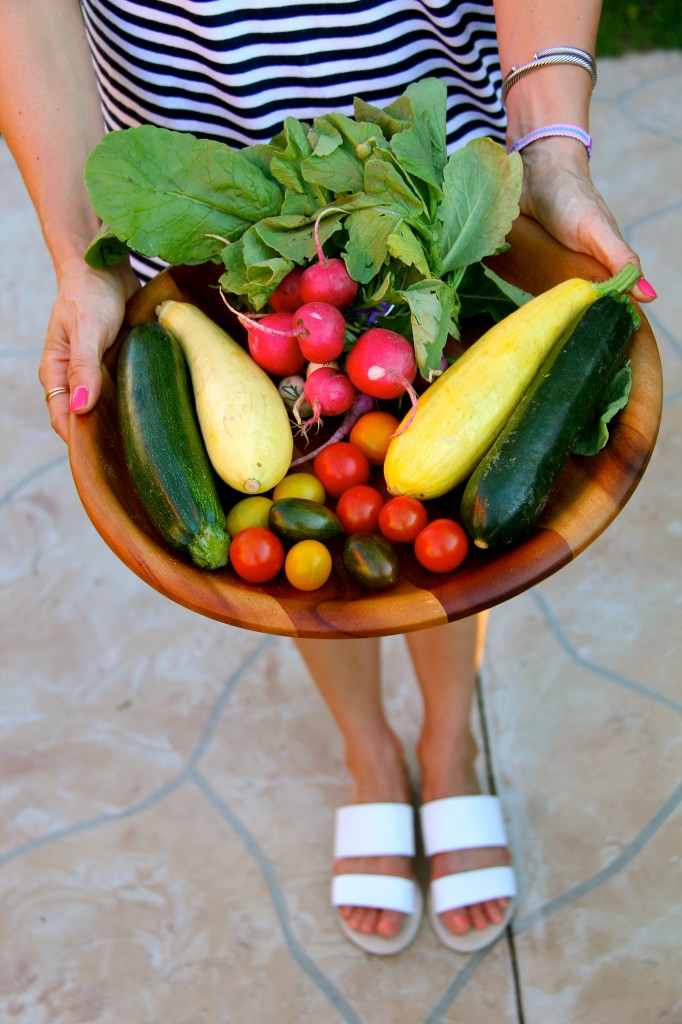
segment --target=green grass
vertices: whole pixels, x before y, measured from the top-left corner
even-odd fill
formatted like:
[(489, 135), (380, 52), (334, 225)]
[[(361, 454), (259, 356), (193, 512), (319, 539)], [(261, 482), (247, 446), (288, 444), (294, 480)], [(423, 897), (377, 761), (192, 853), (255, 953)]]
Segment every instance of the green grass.
[(602, 16), (597, 41), (597, 56), (620, 56), (627, 53), (642, 52), (660, 49), (682, 49), (682, 19), (679, 0), (603, 0)]

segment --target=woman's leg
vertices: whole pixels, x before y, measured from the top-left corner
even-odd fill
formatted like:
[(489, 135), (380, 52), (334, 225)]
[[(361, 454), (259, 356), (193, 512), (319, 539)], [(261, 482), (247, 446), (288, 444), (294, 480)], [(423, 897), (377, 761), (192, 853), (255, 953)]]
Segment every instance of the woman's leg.
[[(476, 616), (430, 629), (409, 633), (406, 637), (424, 702), (424, 719), (417, 750), (421, 774), (421, 803), (445, 797), (474, 794), (480, 791), (474, 766), (477, 750), (471, 727), (471, 712), (485, 629), (485, 616)], [(465, 850), (440, 854), (432, 858), (432, 878), (457, 872), (509, 863), (509, 852), (503, 848), (489, 848), (482, 850)], [(446, 926), (458, 934), (501, 921), (508, 900), (494, 900), (486, 903), (448, 912), (442, 916)]]
[[(410, 802), (410, 788), (401, 745), (385, 719), (381, 695), (379, 639), (297, 640), (296, 644), (343, 737), (346, 763), (353, 782), (352, 802)], [(390, 911), (348, 907), (340, 909), (348, 924), (359, 931), (392, 937), (403, 927), (403, 915)], [(357, 872), (382, 873), (412, 877), (412, 867), (408, 858), (400, 857), (337, 859), (335, 873)]]

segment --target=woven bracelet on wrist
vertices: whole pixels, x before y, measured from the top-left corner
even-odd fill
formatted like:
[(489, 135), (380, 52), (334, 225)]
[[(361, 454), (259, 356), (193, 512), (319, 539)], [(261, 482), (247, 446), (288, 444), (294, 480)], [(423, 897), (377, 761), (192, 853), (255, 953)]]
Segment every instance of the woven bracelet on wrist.
[(526, 146), (542, 138), (561, 136), (574, 138), (582, 143), (587, 149), (588, 159), (591, 154), (593, 140), (587, 131), (576, 125), (562, 124), (554, 124), (537, 128), (520, 139), (507, 149), (509, 153), (518, 152)]
[(509, 91), (514, 84), (529, 73), (543, 67), (565, 64), (573, 65), (581, 67), (588, 72), (592, 80), (593, 90), (597, 81), (597, 71), (595, 58), (586, 51), (573, 47), (553, 47), (533, 53), (534, 59), (528, 63), (519, 67), (513, 66), (502, 81), (502, 98), (504, 102)]

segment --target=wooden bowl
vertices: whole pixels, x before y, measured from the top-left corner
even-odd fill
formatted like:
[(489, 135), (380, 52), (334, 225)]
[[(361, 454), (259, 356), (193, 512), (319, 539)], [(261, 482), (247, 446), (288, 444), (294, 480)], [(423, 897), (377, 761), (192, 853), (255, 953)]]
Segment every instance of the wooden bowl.
[[(350, 637), (395, 634), (440, 624), (484, 610), (516, 595), (554, 573), (584, 550), (615, 518), (637, 486), (653, 450), (660, 422), (662, 399), (661, 365), (655, 339), (644, 316), (632, 349), (633, 386), (628, 404), (612, 423), (609, 443), (598, 455), (588, 458), (570, 457), (537, 527), (522, 542), (501, 553), (484, 552), (473, 546), (464, 564), (451, 574), (432, 574), (418, 565), (410, 549), (401, 552), (401, 579), (387, 591), (372, 592), (354, 583), (342, 566), (340, 540), (331, 544), (334, 567), (328, 583), (312, 594), (291, 588), (283, 575), (268, 585), (254, 586), (241, 581), (230, 567), (212, 572), (200, 569), (164, 544), (150, 523), (134, 491), (127, 472), (118, 428), (115, 377), (115, 366), (122, 337), (131, 325), (154, 317), (155, 306), (164, 298), (182, 298), (195, 303), (230, 329), (234, 328), (214, 286), (220, 270), (204, 266), (175, 268), (158, 275), (129, 301), (121, 336), (105, 358), (103, 393), (95, 409), (87, 415), (71, 417), (69, 447), (72, 474), (85, 510), (103, 539), (120, 559), (145, 582), (174, 601), (214, 619), (261, 632), (304, 637)], [(536, 294), (571, 276), (603, 281), (609, 274), (592, 259), (567, 251), (532, 221), (521, 216), (510, 235), (510, 249), (487, 262), (506, 280)], [(458, 494), (430, 503), (432, 514), (458, 515)]]

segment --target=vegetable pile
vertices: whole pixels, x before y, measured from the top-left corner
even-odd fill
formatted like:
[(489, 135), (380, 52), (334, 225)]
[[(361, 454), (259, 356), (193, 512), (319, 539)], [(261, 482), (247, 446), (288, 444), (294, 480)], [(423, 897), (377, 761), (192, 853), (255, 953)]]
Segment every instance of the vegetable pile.
[[(102, 267), (124, 258), (129, 248), (172, 264), (223, 263), (222, 286), (236, 304), (257, 313), (268, 305), (282, 311), (283, 283), (293, 269), (304, 267), (303, 302), (319, 301), (321, 286), (329, 302), (329, 278), (339, 271), (352, 279), (354, 295), (337, 305), (369, 311), (380, 303), (392, 308), (381, 323), (412, 341), (420, 373), (429, 380), (440, 371), (443, 350), (449, 334), (457, 338), (460, 317), (485, 308), (503, 316), (525, 296), (484, 267), (480, 261), (505, 247), (505, 239), (519, 210), (522, 159), (489, 139), (477, 139), (448, 156), (446, 150), (446, 88), (440, 80), (430, 78), (415, 83), (394, 103), (382, 110), (356, 98), (353, 118), (334, 112), (315, 119), (311, 127), (290, 116), (272, 142), (235, 151), (225, 144), (149, 125), (108, 133), (90, 154), (86, 164), (85, 179), (93, 207), (105, 225), (85, 255), (89, 264)], [(364, 327), (360, 316), (350, 328), (351, 341)]]
[[(271, 144), (238, 151), (176, 132), (144, 127), (109, 134), (90, 155), (85, 176), (95, 208), (106, 224), (86, 254), (91, 265), (110, 265), (132, 249), (175, 263), (221, 262), (220, 296), (246, 330), (243, 344), (189, 302), (165, 301), (156, 310), (158, 321), (132, 329), (119, 360), (119, 418), (131, 480), (154, 526), (171, 547), (186, 554), (200, 567), (231, 572), (253, 585), (284, 577), (298, 590), (324, 587), (334, 567), (361, 586), (380, 591), (397, 583), (404, 551), (430, 573), (452, 572), (466, 558), (471, 540), (480, 548), (498, 549), (521, 540), (536, 524), (567, 456), (574, 451), (590, 455), (608, 441), (606, 422), (628, 399), (627, 351), (639, 322), (625, 293), (641, 275), (631, 264), (603, 284), (573, 278), (534, 298), (511, 287), (483, 266), (484, 257), (501, 250), (519, 206), (520, 160), (489, 140), (477, 140), (448, 158), (445, 149), (445, 91), (441, 83), (427, 78), (383, 111), (356, 100), (355, 119), (332, 113), (306, 127), (291, 117)], [(485, 310), (494, 323), (476, 342), (453, 359), (450, 341), (458, 338), (460, 321)], [(311, 445), (312, 436), (327, 419), (326, 440)], [(303, 453), (293, 453), (296, 434)]]

